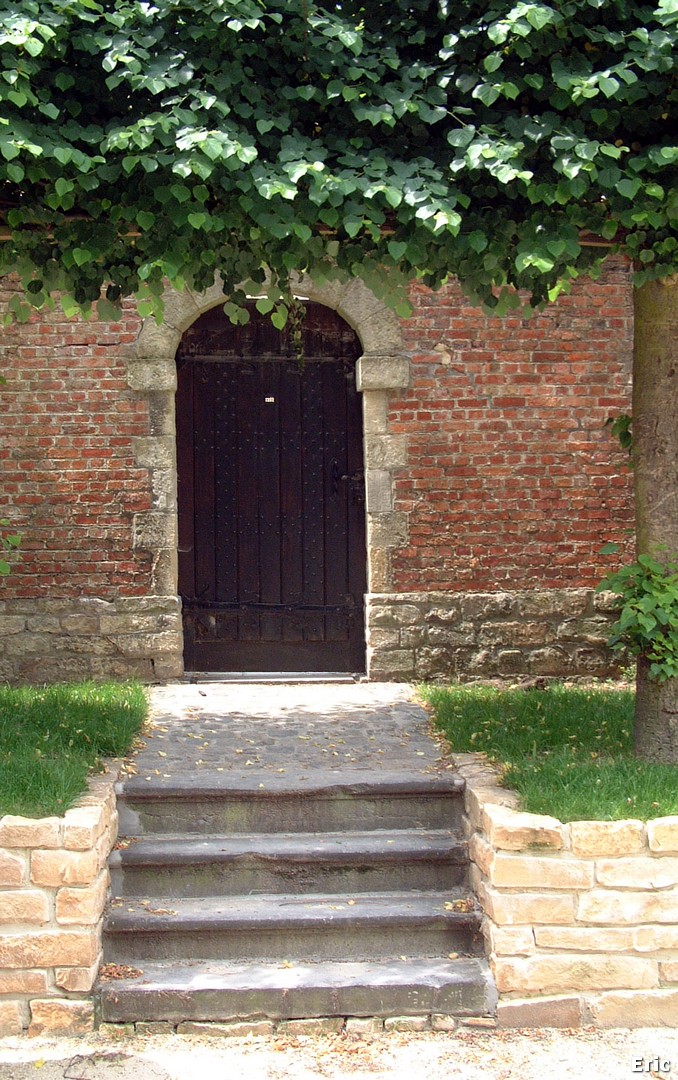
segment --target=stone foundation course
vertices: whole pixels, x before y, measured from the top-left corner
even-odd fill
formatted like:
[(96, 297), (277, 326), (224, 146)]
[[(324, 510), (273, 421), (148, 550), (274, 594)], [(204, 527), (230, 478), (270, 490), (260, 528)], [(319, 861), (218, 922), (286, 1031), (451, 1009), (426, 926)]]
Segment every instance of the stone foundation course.
[(101, 931), (103, 910), (108, 897), (109, 879), (107, 860), (117, 835), (117, 815), (113, 785), (117, 775), (113, 769), (91, 779), (87, 795), (61, 817), (29, 818), (7, 815), (0, 818), (0, 1035), (59, 1033), (78, 1034), (94, 1029), (94, 1005), (92, 991), (101, 963)]
[(652, 820), (580, 821), (565, 824), (556, 819), (517, 811), (517, 796), (498, 785), (497, 774), (475, 755), (459, 755), (454, 758), (466, 783), (466, 824), (472, 868), (472, 885), (483, 911), (486, 948), (499, 994), (497, 1021), (503, 1027), (561, 1026), (641, 1027), (678, 1025), (678, 816)]

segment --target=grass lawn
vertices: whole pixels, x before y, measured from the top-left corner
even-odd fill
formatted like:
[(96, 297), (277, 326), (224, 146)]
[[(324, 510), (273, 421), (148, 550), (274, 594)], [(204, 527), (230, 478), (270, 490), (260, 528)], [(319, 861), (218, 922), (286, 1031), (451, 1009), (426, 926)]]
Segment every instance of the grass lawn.
[(590, 820), (643, 819), (678, 814), (678, 767), (644, 764), (633, 757), (632, 744), (634, 692), (611, 686), (566, 686), (555, 684), (546, 689), (501, 689), (477, 685), (420, 687), (421, 698), (433, 708), (436, 727), (444, 734), (452, 752), (483, 751), (490, 760), (501, 765), (503, 784), (519, 793), (524, 811), (552, 815), (563, 821)]
[(99, 767), (102, 758), (121, 756), (128, 752), (147, 715), (148, 707), (146, 694), (140, 683), (87, 683), (80, 684), (14, 688), (0, 685), (0, 814), (15, 814), (34, 817), (64, 813), (85, 790), (88, 775)]

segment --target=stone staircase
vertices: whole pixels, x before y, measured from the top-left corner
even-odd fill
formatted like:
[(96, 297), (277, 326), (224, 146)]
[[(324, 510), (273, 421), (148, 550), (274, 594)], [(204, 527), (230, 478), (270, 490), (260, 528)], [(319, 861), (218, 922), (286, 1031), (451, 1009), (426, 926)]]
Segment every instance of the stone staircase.
[(123, 977), (103, 978), (99, 988), (101, 1020), (112, 1023), (209, 1021), (376, 1016), (485, 1016), (495, 1011), (496, 995), (479, 936), (479, 914), (468, 890), (466, 849), (461, 824), (463, 780), (454, 775), (394, 774), (348, 782), (316, 776), (264, 785), (232, 778), (196, 784), (194, 777), (165, 782), (133, 775), (119, 785), (120, 840), (110, 860), (113, 896), (104, 929), (104, 972)]

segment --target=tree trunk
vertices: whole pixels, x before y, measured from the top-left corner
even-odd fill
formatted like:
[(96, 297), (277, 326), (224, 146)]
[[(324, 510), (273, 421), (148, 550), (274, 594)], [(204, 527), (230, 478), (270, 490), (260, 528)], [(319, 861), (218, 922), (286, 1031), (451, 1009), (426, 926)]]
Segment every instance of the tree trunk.
[[(637, 545), (638, 554), (648, 553), (660, 563), (678, 562), (678, 275), (664, 281), (648, 283), (635, 291), (634, 333), (633, 444)], [(678, 678), (660, 684), (648, 677), (649, 664), (641, 658), (638, 665), (634, 743), (636, 752), (643, 760), (678, 763)]]

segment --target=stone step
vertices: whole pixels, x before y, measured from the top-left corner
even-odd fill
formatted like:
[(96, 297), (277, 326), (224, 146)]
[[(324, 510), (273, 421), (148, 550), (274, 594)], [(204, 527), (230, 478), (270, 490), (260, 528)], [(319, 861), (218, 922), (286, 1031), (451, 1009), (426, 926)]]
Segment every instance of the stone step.
[(376, 1016), (441, 1014), (461, 1017), (491, 1015), (496, 1007), (496, 991), (486, 961), (478, 958), (454, 959), (392, 959), (380, 962), (281, 963), (219, 964), (204, 962), (161, 964), (144, 962), (137, 978), (102, 980), (99, 986), (101, 1017), (105, 1022), (126, 1023), (141, 1021), (220, 1021), (261, 1018), (280, 1019), (326, 1016)]
[(221, 835), (228, 833), (307, 832), (311, 822), (315, 831), (331, 831), (412, 828), (461, 828), (463, 780), (454, 773), (442, 778), (414, 772), (409, 775), (384, 773), (377, 779), (365, 779), (365, 772), (342, 780), (332, 773), (320, 774), (314, 769), (312, 777), (297, 777), (294, 781), (258, 773), (256, 782), (248, 778), (215, 780), (213, 772), (207, 782), (199, 774), (183, 776), (179, 780), (140, 776), (128, 777), (116, 788), (121, 835), (196, 833)]
[(112, 852), (109, 862), (113, 895), (131, 897), (202, 897), (262, 893), (336, 893), (340, 895), (365, 892), (427, 890), (443, 890), (464, 883), (467, 867), (467, 844), (451, 830), (412, 830), (357, 832), (242, 834), (224, 836), (166, 835), (135, 838)]
[(155, 898), (151, 901), (126, 899), (113, 902), (105, 924), (104, 961), (130, 965), (151, 960), (269, 960), (278, 958), (286, 961), (390, 959), (397, 956), (429, 957), (480, 953), (478, 910), (462, 888), (440, 893), (366, 893), (344, 896), (271, 894), (222, 898)]

